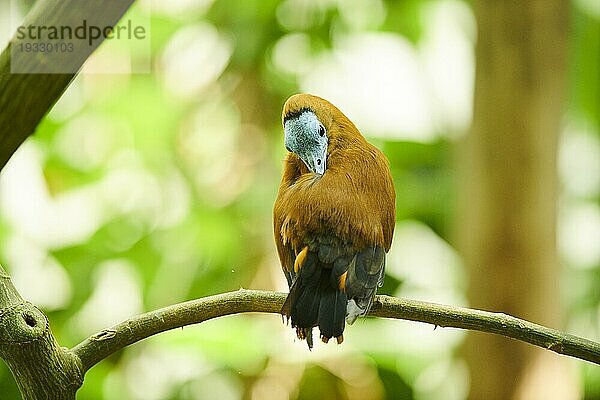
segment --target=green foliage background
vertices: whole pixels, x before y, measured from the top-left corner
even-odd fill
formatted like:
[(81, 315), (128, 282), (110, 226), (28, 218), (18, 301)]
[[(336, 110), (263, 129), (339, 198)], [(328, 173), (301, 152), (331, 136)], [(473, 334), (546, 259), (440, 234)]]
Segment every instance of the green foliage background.
[[(45, 309), (60, 344), (70, 347), (97, 330), (139, 312), (198, 297), (244, 288), (285, 290), (272, 239), (271, 212), (285, 155), (280, 124), (280, 108), (289, 95), (307, 88), (301, 75), (282, 67), (275, 54), (283, 39), (299, 33), (307, 48), (306, 56), (315, 60), (334, 52), (339, 41), (351, 35), (388, 34), (417, 49), (427, 28), (426, 10), (435, 2), (425, 0), (385, 1), (217, 1), (164, 3), (152, 9), (138, 3), (125, 18), (150, 23), (151, 50), (132, 48), (131, 65), (150, 63), (151, 74), (81, 74), (32, 137), (14, 157), (1, 178), (0, 257), (24, 297)], [(466, 367), (456, 354), (464, 334), (400, 321), (364, 320), (349, 328), (343, 346), (323, 345), (309, 353), (276, 316), (246, 315), (229, 317), (151, 338), (105, 360), (88, 373), (78, 399), (230, 399), (329, 398), (362, 399), (465, 398), (468, 383)], [(432, 135), (412, 138), (402, 132), (376, 132), (367, 124), (358, 127), (389, 157), (398, 195), (397, 236), (383, 293), (465, 304), (464, 291), (467, 281), (452, 244), (455, 174), (451, 149), (465, 129), (442, 123), (434, 127)], [(570, 64), (570, 87), (563, 142), (569, 145), (583, 139), (592, 166), (600, 165), (600, 100), (600, 14), (593, 2), (573, 1)], [(563, 293), (569, 331), (599, 340), (600, 264), (596, 258), (578, 260), (565, 255)], [(205, 61), (210, 65), (224, 48), (227, 54), (214, 76), (199, 84), (195, 81), (211, 71), (185, 72), (195, 59), (173, 60), (173, 54), (187, 49), (186, 34), (217, 38)], [(581, 204), (594, 216), (600, 215), (600, 191), (592, 184), (597, 180), (585, 163), (578, 176), (593, 189), (584, 192), (569, 190), (572, 171), (568, 165), (561, 170), (567, 214)], [(573, 361), (585, 398), (600, 398), (600, 371)], [(0, 364), (0, 399), (19, 398), (9, 370)], [(430, 250), (440, 257), (426, 259), (434, 276), (408, 271), (411, 260)], [(104, 62), (118, 62), (120, 54), (117, 42), (103, 44)], [(444, 2), (468, 11), (469, 3)]]

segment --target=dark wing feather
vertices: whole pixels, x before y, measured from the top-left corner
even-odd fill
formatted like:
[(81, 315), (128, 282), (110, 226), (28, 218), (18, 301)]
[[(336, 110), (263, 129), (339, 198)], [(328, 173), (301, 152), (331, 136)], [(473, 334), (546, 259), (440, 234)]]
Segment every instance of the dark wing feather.
[(348, 269), (345, 283), (348, 299), (353, 300), (358, 308), (353, 313), (350, 309), (347, 321), (352, 324), (358, 315), (365, 315), (369, 310), (378, 287), (382, 286), (385, 274), (385, 252), (380, 246), (372, 246), (358, 251), (348, 267)]
[(382, 286), (385, 275), (385, 250), (380, 246), (374, 245), (359, 249), (354, 248), (351, 244), (333, 235), (314, 235), (309, 242), (309, 248), (318, 255), (318, 259), (327, 269), (331, 268), (330, 279), (330, 287), (341, 289), (340, 278), (346, 273), (343, 291), (347, 300), (354, 300), (355, 304), (359, 307), (358, 314), (349, 317), (348, 321), (353, 322), (357, 315), (364, 315), (368, 312), (378, 287)]

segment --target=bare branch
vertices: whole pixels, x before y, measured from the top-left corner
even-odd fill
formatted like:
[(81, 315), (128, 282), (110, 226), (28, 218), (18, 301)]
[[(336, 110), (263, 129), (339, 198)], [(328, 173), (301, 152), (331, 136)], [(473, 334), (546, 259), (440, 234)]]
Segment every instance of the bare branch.
[(133, 317), (114, 326), (96, 333), (71, 349), (80, 359), (85, 371), (106, 357), (124, 347), (161, 332), (189, 325), (203, 322), (207, 320), (227, 315), (248, 312), (279, 313), (284, 301), (286, 294), (278, 292), (247, 290), (241, 290), (198, 299), (173, 305)]
[(52, 333), (47, 317), (32, 304), (22, 299), (4, 270), (0, 265), (0, 358), (4, 360), (10, 369), (24, 400), (42, 399), (65, 400), (74, 400), (76, 392), (83, 382), (84, 372), (78, 358), (65, 348), (60, 347)]
[[(256, 312), (279, 313), (286, 297), (286, 293), (242, 289), (242, 290), (217, 295), (177, 304), (136, 316), (110, 328), (97, 333), (76, 346), (71, 351), (80, 358), (85, 371), (106, 357), (124, 347), (161, 332), (176, 328), (198, 323), (217, 317), (244, 312)], [(571, 356), (600, 365), (600, 344), (587, 339), (564, 333), (504, 314), (397, 298), (378, 295), (370, 315), (374, 316), (423, 322), (443, 327), (451, 327), (499, 334), (551, 350), (558, 353)]]
[(442, 327), (448, 327), (492, 333), (511, 338), (553, 351), (557, 353), (570, 356), (591, 362), (600, 365), (600, 344), (591, 340), (562, 332), (502, 313), (492, 312), (462, 307), (450, 306), (414, 300), (403, 299), (387, 296), (378, 296), (370, 315), (382, 317), (408, 320), (427, 323)]

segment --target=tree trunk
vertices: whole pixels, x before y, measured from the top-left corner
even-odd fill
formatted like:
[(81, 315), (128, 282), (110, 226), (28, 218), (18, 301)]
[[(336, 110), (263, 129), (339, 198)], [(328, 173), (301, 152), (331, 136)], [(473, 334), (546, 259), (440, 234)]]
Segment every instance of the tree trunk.
[[(558, 266), (555, 241), (556, 235), (557, 176), (556, 165), (557, 145), (565, 96), (567, 29), (569, 13), (568, 0), (496, 1), (475, 0), (475, 11), (478, 24), (477, 57), (473, 128), (460, 150), (462, 168), (459, 215), (459, 243), (471, 275), (469, 296), (472, 307), (501, 311), (554, 327), (561, 326), (559, 299)], [(471, 374), (471, 398), (488, 400), (519, 398), (530, 390), (526, 385), (532, 385), (530, 369), (541, 351), (503, 338), (472, 333), (464, 347)], [(544, 399), (564, 398), (557, 391)], [(547, 376), (547, 385), (552, 386), (552, 378)], [(550, 365), (559, 361), (551, 356)]]

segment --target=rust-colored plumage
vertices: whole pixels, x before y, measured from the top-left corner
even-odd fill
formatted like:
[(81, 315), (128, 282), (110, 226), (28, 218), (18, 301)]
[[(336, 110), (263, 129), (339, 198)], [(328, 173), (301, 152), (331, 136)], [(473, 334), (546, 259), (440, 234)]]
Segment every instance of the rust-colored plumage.
[(298, 94), (289, 98), (282, 109), (286, 146), (289, 152), (284, 163), (283, 175), (274, 209), (274, 232), (279, 258), (290, 288), (290, 292), (281, 313), (291, 320), (299, 338), (307, 340), (308, 345), (312, 348), (312, 327), (319, 326), (321, 339), (326, 342), (333, 336), (341, 344), (346, 318), (351, 324), (357, 316), (366, 314), (377, 289), (383, 283), (385, 260), (385, 254), (390, 248), (395, 222), (395, 194), (387, 160), (382, 152), (367, 142), (348, 118), (328, 101), (312, 95)]

